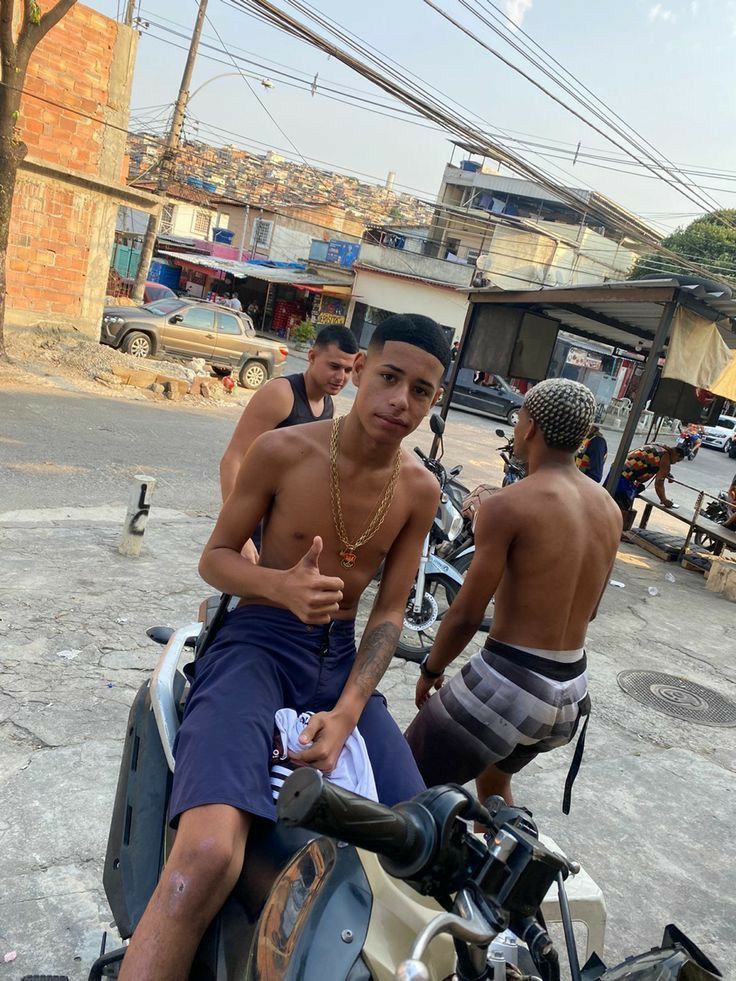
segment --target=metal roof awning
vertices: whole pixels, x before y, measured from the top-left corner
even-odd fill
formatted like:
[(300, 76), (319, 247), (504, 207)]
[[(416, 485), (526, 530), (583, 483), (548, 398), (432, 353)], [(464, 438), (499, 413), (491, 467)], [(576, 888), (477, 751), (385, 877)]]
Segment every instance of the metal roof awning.
[(727, 291), (709, 292), (701, 285), (683, 285), (671, 279), (600, 283), (590, 286), (544, 288), (537, 290), (503, 291), (490, 288), (468, 290), (470, 302), (476, 304), (492, 304), (508, 307), (524, 307), (537, 314), (557, 321), (562, 329), (574, 334), (624, 349), (634, 350), (651, 347), (666, 304), (675, 301), (707, 319), (720, 322), (731, 321), (724, 335), (730, 332), (733, 341), (734, 319), (736, 315), (736, 302)]
[(218, 257), (168, 251), (160, 253), (173, 261), (183, 262), (220, 273), (228, 273), (237, 278), (253, 278), (263, 280), (270, 283), (299, 286), (349, 286), (353, 277), (310, 273), (304, 266), (295, 268), (263, 265), (259, 263), (242, 262)]
[(705, 280), (688, 283), (684, 276), (682, 281), (676, 278), (652, 279), (602, 283), (586, 286), (544, 288), (535, 290), (505, 291), (493, 288), (472, 288), (464, 291), (470, 302), (459, 350), (454, 363), (442, 409), (443, 418), (447, 416), (460, 367), (476, 331), (493, 331), (494, 319), (489, 310), (495, 307), (499, 315), (496, 322), (499, 326), (510, 313), (521, 311), (545, 319), (567, 333), (607, 344), (620, 349), (646, 354), (641, 380), (606, 483), (607, 490), (613, 493), (636, 431), (636, 426), (654, 383), (661, 355), (665, 352), (679, 311), (689, 311), (710, 324), (717, 324), (721, 336), (736, 340), (736, 300), (729, 289)]

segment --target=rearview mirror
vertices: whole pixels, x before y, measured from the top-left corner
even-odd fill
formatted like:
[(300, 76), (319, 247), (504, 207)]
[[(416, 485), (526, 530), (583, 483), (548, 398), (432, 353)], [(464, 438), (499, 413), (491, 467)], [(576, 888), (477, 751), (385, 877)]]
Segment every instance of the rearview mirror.
[(501, 438), (505, 439), (507, 435), (501, 428), (495, 430), (495, 434)]
[(178, 324), (183, 322), (183, 316), (178, 314), (174, 316), (173, 316), (170, 321), (171, 324)]
[(434, 435), (439, 436), (443, 436), (445, 429), (445, 421), (439, 414), (432, 414), (430, 418), (430, 428)]

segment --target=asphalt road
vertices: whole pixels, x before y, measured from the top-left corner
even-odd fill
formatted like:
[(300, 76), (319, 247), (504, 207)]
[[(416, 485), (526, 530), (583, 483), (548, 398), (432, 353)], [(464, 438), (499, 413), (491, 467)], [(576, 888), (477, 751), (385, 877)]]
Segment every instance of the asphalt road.
[[(130, 402), (123, 399), (52, 391), (0, 391), (0, 497), (2, 511), (25, 508), (123, 504), (127, 499), (130, 476), (143, 471), (158, 479), (154, 501), (160, 506), (214, 515), (218, 505), (218, 461), (239, 414), (239, 408), (191, 409), (175, 403)], [(464, 483), (497, 482), (500, 477), (500, 463), (496, 449), (500, 442), (494, 432), (503, 423), (460, 410), (451, 410), (445, 439), (447, 464), (464, 463)], [(715, 494), (729, 486), (736, 464), (721, 453), (702, 448), (695, 461), (678, 464), (675, 473), (678, 479)], [(684, 505), (692, 503), (694, 494), (674, 484), (671, 497)], [(410, 442), (429, 448), (430, 437), (426, 424)], [(339, 410), (346, 411), (355, 393), (351, 386), (339, 401)], [(611, 459), (620, 438), (618, 433), (606, 433)], [(296, 361), (294, 367), (297, 371), (304, 363)]]

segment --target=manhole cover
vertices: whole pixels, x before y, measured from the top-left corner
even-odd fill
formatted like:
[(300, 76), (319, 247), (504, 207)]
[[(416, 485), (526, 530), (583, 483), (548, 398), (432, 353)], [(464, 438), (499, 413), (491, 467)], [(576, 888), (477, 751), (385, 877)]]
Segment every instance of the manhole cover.
[(617, 680), (621, 689), (639, 702), (668, 715), (697, 724), (718, 727), (736, 727), (736, 705), (715, 691), (679, 677), (657, 672), (628, 670), (618, 674)]

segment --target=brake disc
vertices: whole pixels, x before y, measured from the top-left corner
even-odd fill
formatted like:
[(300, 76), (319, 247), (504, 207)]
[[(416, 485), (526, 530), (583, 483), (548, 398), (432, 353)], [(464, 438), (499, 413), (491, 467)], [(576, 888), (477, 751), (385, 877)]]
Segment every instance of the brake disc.
[(414, 600), (413, 595), (410, 599), (405, 612), (404, 623), (404, 627), (409, 630), (420, 632), (425, 630), (436, 622), (439, 612), (439, 607), (435, 598), (429, 593), (425, 591), (420, 612), (414, 609)]

